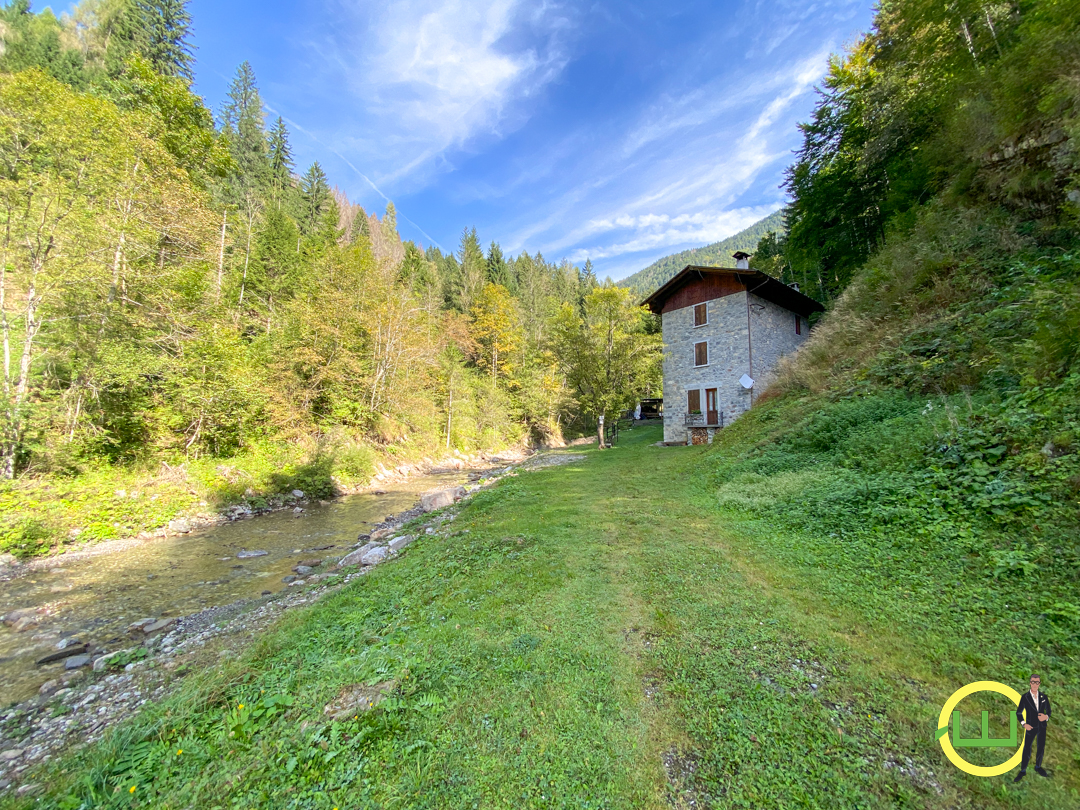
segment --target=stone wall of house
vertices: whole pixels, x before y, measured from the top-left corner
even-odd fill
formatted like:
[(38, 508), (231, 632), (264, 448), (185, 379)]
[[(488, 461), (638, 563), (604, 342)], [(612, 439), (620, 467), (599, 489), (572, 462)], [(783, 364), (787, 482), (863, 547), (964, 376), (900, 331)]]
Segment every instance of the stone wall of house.
[[(725, 426), (751, 407), (751, 393), (738, 382), (742, 375), (747, 373), (755, 380), (754, 393), (761, 392), (774, 378), (779, 358), (794, 351), (808, 338), (809, 326), (806, 317), (801, 317), (801, 336), (795, 333), (795, 313), (751, 293), (740, 292), (706, 302), (708, 309), (708, 324), (694, 327), (694, 307), (690, 306), (666, 312), (662, 315), (663, 359), (664, 442), (687, 442), (687, 390), (700, 389), (702, 411), (706, 406), (705, 389), (718, 389), (718, 404)], [(695, 367), (694, 344), (702, 341), (709, 343), (708, 365)], [(749, 314), (746, 306), (749, 294)]]
[[(687, 438), (686, 420), (687, 406), (687, 391), (692, 388), (700, 389), (702, 410), (706, 405), (705, 388), (718, 388), (718, 406), (726, 424), (750, 407), (750, 394), (739, 384), (739, 378), (749, 371), (747, 299), (744, 291), (706, 302), (708, 309), (708, 324), (694, 327), (694, 307), (690, 306), (667, 312), (662, 315), (664, 402), (664, 441), (669, 442), (685, 442)], [(709, 344), (708, 365), (695, 367), (694, 344), (703, 340)]]
[[(809, 327), (807, 319), (785, 308), (750, 293), (750, 342), (752, 371), (750, 375), (755, 381), (754, 389), (755, 395), (763, 391), (774, 379), (780, 358), (797, 350), (808, 337)], [(795, 333), (795, 320), (798, 316), (801, 322), (801, 335)]]

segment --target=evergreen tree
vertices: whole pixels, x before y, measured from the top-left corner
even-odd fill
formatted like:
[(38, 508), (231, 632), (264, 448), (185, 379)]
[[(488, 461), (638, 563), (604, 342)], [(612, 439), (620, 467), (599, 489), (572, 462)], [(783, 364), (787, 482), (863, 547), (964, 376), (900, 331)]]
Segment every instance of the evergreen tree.
[(220, 114), (222, 129), (229, 139), (233, 158), (238, 170), (238, 185), (240, 190), (259, 189), (265, 188), (269, 180), (270, 166), (267, 157), (267, 143), (262, 105), (253, 70), (249, 62), (245, 61), (239, 67), (228, 93), (229, 101), (223, 105)]
[(469, 312), (486, 281), (487, 264), (475, 228), (465, 228), (462, 234), (456, 271), (451, 280), (451, 302), (461, 312)]
[(141, 29), (138, 45), (139, 49), (161, 75), (181, 77), (189, 81), (193, 80), (192, 66), (194, 62), (193, 47), (189, 41), (191, 34), (191, 15), (187, 8), (188, 0), (137, 0)]
[(353, 220), (351, 231), (347, 238), (350, 243), (354, 243), (362, 237), (370, 241), (370, 227), (367, 214), (362, 207), (359, 207)]
[(318, 229), (320, 222), (329, 206), (333, 202), (327, 177), (316, 160), (309, 168), (300, 181), (300, 195), (302, 203), (301, 222), (301, 230), (305, 235), (312, 234)]
[(590, 259), (587, 258), (585, 265), (578, 271), (578, 306), (584, 313), (585, 301), (587, 297), (598, 285), (595, 273)]
[(279, 116), (269, 134), (268, 143), (271, 189), (280, 202), (286, 190), (292, 188), (292, 174), (294, 167), (293, 157), (288, 138), (288, 133), (283, 119)]
[(49, 8), (40, 14), (31, 12), (29, 0), (18, 0), (0, 9), (0, 71), (15, 72), (36, 67), (62, 82), (76, 89), (83, 89), (87, 83), (82, 55), (76, 50), (63, 48), (60, 36), (62, 30), (60, 23)]
[(499, 285), (510, 288), (511, 284), (511, 275), (500, 246), (497, 242), (492, 241), (488, 253), (486, 263), (487, 279), (489, 283)]

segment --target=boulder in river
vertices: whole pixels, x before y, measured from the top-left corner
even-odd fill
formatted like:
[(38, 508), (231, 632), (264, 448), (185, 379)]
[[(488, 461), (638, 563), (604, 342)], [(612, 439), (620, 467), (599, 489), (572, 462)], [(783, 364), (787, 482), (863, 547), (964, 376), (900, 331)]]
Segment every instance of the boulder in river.
[(270, 553), (264, 550), (241, 550), (236, 556), (240, 559), (259, 557), (268, 555)]
[(157, 617), (149, 617), (130, 624), (127, 629), (128, 634), (134, 637), (140, 637), (143, 633), (143, 629), (157, 621)]
[(79, 655), (70, 657), (65, 660), (65, 669), (69, 670), (73, 670), (90, 665), (93, 662), (91, 656), (87, 655)]
[(447, 490), (435, 490), (426, 492), (421, 495), (421, 506), (424, 512), (429, 512), (449, 506), (454, 502), (454, 497), (451, 491)]
[(313, 572), (313, 567), (304, 565), (298, 565), (293, 568), (293, 572), (300, 576), (305, 576)]
[(355, 551), (351, 552), (340, 559), (337, 564), (338, 568), (358, 565), (362, 564), (362, 558), (369, 552), (381, 546), (378, 543), (368, 542)]
[(192, 522), (186, 518), (178, 518), (168, 522), (168, 531), (178, 534), (183, 534), (190, 533), (193, 528)]
[(80, 656), (85, 654), (88, 649), (86, 645), (75, 645), (66, 647), (58, 651), (48, 654), (37, 660), (36, 664), (39, 666), (57, 662), (73, 656)]
[(170, 618), (161, 618), (152, 623), (147, 625), (142, 628), (144, 634), (151, 636), (169, 629), (177, 622), (176, 617)]

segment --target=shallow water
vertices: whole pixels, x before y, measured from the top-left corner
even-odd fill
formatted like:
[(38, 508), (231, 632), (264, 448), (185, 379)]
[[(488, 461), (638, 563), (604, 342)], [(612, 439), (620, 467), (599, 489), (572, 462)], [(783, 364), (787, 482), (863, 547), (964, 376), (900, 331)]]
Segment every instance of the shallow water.
[[(42, 683), (63, 673), (63, 662), (36, 667), (35, 661), (53, 651), (61, 639), (72, 637), (113, 650), (134, 645), (125, 633), (129, 624), (147, 617), (176, 617), (286, 588), (282, 580), (302, 560), (344, 555), (357, 538), (390, 515), (414, 507), (422, 491), (460, 482), (464, 474), (420, 476), (386, 487), (386, 495), (360, 494), (338, 499), (325, 506), (310, 503), (299, 517), (286, 510), (168, 538), (152, 540), (135, 547), (83, 559), (57, 560), (57, 567), (36, 571), (0, 585), (0, 615), (17, 608), (45, 606), (50, 610), (37, 627), (18, 633), (0, 624), (0, 706), (31, 698)], [(266, 550), (266, 556), (239, 559), (236, 555), (243, 550)]]

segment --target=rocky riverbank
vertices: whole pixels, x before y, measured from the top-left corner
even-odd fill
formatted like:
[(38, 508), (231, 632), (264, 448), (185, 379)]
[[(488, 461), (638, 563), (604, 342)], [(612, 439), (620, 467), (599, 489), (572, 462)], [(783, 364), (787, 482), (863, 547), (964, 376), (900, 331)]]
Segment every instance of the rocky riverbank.
[[(95, 742), (118, 720), (127, 717), (148, 701), (162, 699), (187, 673), (197, 671), (238, 654), (285, 611), (310, 603), (399, 554), (422, 537), (439, 536), (456, 515), (456, 503), (509, 474), (582, 459), (579, 454), (547, 454), (535, 456), (519, 453), (509, 456), (461, 458), (462, 466), (483, 463), (485, 470), (471, 472), (469, 485), (427, 492), (416, 507), (389, 517), (369, 533), (360, 535), (353, 547), (342, 557), (302, 559), (294, 568), (295, 577), (282, 592), (211, 608), (180, 618), (147, 617), (129, 625), (129, 643), (110, 650), (82, 646), (77, 639), (65, 639), (49, 665), (64, 668), (43, 685), (38, 696), (0, 712), (0, 788), (28, 792), (35, 790), (34, 781), (24, 781), (36, 765), (47, 761), (69, 745)], [(399, 468), (385, 473), (380, 483), (394, 480), (389, 476), (416, 474)]]
[[(216, 512), (205, 512), (176, 517), (164, 526), (128, 537), (88, 543), (66, 549), (58, 554), (21, 561), (9, 553), (0, 554), (0, 582), (31, 573), (60, 566), (72, 561), (129, 550), (143, 544), (173, 536), (270, 513), (289, 510), (301, 514), (312, 500), (300, 489), (267, 497), (264, 507), (247, 502), (230, 505)], [(352, 487), (336, 480), (337, 498), (368, 492), (378, 493), (385, 487), (417, 476), (483, 470), (495, 465), (520, 463), (533, 452), (523, 447), (497, 453), (489, 452), (466, 454), (457, 451), (437, 461), (426, 457), (414, 463), (406, 463), (390, 468), (379, 463), (370, 482)]]

